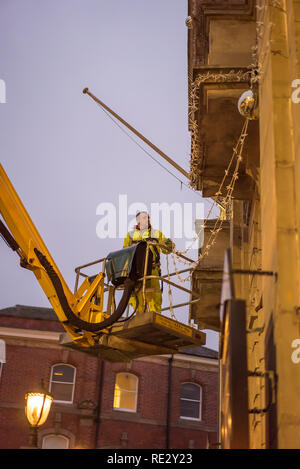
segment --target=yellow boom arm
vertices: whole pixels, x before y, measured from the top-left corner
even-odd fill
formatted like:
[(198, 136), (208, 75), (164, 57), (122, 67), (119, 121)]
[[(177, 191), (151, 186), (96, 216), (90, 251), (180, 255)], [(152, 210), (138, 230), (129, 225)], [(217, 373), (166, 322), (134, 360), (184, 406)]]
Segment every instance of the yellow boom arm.
[[(87, 347), (93, 344), (93, 334), (111, 325), (115, 321), (114, 317), (102, 312), (104, 291), (104, 273), (99, 273), (92, 282), (86, 281), (73, 295), (49, 252), (1, 164), (0, 165), (0, 213), (8, 228), (0, 221), (0, 230), (3, 237), (19, 256), (21, 266), (31, 270), (40, 284), (59, 319), (73, 341), (80, 339), (81, 347), (85, 341)], [(128, 280), (125, 297), (121, 301), (120, 309), (125, 309), (130, 295), (134, 286), (134, 282)], [(122, 315), (119, 308), (118, 315)]]

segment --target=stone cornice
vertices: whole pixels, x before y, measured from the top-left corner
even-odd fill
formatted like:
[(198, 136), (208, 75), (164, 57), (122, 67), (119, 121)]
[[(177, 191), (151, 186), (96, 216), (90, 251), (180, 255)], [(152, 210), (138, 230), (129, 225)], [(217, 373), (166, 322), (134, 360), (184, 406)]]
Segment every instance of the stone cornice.
[[(5, 340), (10, 339), (31, 341), (43, 343), (49, 343), (57, 345), (58, 347), (62, 347), (59, 343), (61, 332), (45, 331), (7, 327), (0, 327), (0, 338)], [(178, 353), (173, 355), (174, 361), (174, 365), (182, 363), (194, 363), (213, 366), (217, 372), (218, 363), (218, 359), (209, 358), (192, 355)], [(134, 361), (143, 361), (161, 363), (168, 360), (172, 355), (159, 355), (152, 357), (150, 356), (137, 359)]]

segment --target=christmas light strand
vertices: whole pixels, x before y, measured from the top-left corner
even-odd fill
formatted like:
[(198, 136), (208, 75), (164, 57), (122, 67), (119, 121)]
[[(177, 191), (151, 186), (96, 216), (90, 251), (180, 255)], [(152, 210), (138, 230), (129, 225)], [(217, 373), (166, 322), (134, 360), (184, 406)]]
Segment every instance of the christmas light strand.
[[(190, 246), (184, 251), (180, 251), (173, 249), (171, 255), (176, 275), (181, 283), (189, 281), (194, 270), (196, 269), (199, 262), (205, 256), (207, 256), (212, 246), (215, 244), (217, 235), (221, 230), (225, 219), (219, 215), (215, 222), (208, 240), (203, 250), (200, 252), (197, 260), (190, 262), (184, 261), (178, 257), (178, 254), (185, 254), (199, 237), (199, 231), (194, 238)], [(233, 150), (233, 154), (225, 171), (223, 178), (215, 195), (219, 195), (222, 191), (226, 179), (233, 164), (234, 160), (236, 160), (234, 169), (229, 183), (226, 187), (226, 192), (225, 197), (223, 197), (222, 203), (227, 209), (232, 203), (234, 187), (238, 178), (240, 165), (242, 161), (242, 155), (248, 127), (249, 119), (246, 118), (239, 138), (237, 143)], [(193, 269), (184, 279), (178, 272), (175, 257), (182, 263), (191, 265)], [(205, 230), (207, 224), (210, 219), (209, 217), (210, 213), (209, 213), (201, 225), (200, 230)]]
[[(256, 5), (258, 12), (256, 24), (256, 43), (252, 50), (252, 55), (253, 63), (250, 64), (247, 71), (240, 70), (214, 74), (210, 72), (199, 74), (193, 83), (189, 75), (190, 84), (189, 105), (189, 114), (191, 134), (191, 157), (190, 186), (197, 188), (200, 175), (199, 166), (203, 151), (203, 146), (200, 140), (199, 126), (195, 117), (198, 110), (200, 101), (199, 90), (202, 84), (206, 82), (220, 83), (249, 81), (252, 89), (263, 79), (266, 59), (270, 50), (270, 42), (269, 38), (274, 23), (269, 22), (265, 24), (263, 16), (268, 5), (282, 10), (282, 2), (278, 0), (268, 0), (262, 5)], [(204, 230), (209, 222), (212, 211), (218, 205), (218, 201), (222, 201), (222, 205), (228, 212), (232, 212), (232, 203), (234, 187), (238, 178), (240, 165), (242, 161), (242, 154), (247, 133), (249, 120), (246, 118), (239, 138), (236, 145), (233, 149), (233, 153), (218, 189), (213, 198), (213, 202), (206, 217), (201, 225), (200, 230)], [(224, 221), (224, 217), (220, 213), (212, 229), (208, 240), (204, 248), (200, 253), (197, 260), (190, 263), (179, 258), (177, 253), (182, 254), (187, 253), (199, 236), (199, 231), (186, 251), (172, 251), (171, 256), (177, 278), (182, 283), (190, 281), (194, 271), (197, 268), (199, 261), (209, 254), (211, 247), (215, 244), (218, 233), (221, 231)], [(185, 279), (180, 275), (176, 264), (176, 260), (181, 263), (190, 265), (193, 268)], [(235, 167), (229, 183), (226, 187), (226, 192), (224, 197), (222, 196), (226, 179), (229, 174), (235, 160)], [(264, 33), (266, 40), (266, 47), (262, 55), (259, 50), (258, 40), (262, 40)], [(167, 261), (168, 276), (169, 274), (169, 266)]]

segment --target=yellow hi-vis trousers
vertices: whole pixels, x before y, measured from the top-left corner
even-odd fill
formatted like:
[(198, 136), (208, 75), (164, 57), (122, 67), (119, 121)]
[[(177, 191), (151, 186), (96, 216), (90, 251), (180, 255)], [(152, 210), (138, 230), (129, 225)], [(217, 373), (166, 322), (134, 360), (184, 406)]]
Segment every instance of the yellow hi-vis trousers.
[[(133, 308), (137, 312), (144, 312), (148, 311), (159, 312), (161, 311), (162, 301), (162, 294), (160, 286), (160, 281), (157, 279), (147, 279), (145, 287), (145, 299), (146, 303), (144, 303), (143, 290), (143, 286), (142, 282), (140, 288), (136, 294), (131, 295), (129, 303)], [(154, 267), (152, 270), (151, 275), (159, 275), (159, 267)]]
[[(157, 279), (146, 279), (145, 296), (146, 304), (144, 304), (142, 284), (139, 290), (136, 294), (131, 295), (129, 303), (137, 312), (151, 311), (160, 313), (162, 305), (162, 294), (160, 286), (160, 281)], [(170, 253), (170, 247), (173, 243), (163, 235), (161, 231), (157, 230), (145, 230), (141, 231), (136, 229), (126, 234), (128, 235), (125, 237), (123, 247), (129, 247), (135, 242), (146, 240), (149, 238), (156, 239), (158, 243), (166, 243), (166, 249), (157, 248), (159, 253), (162, 251), (166, 253)], [(157, 264), (153, 266), (151, 274), (159, 276), (160, 272), (160, 266), (152, 245), (150, 248), (154, 257), (154, 263), (157, 262)], [(135, 301), (137, 296), (138, 303)]]

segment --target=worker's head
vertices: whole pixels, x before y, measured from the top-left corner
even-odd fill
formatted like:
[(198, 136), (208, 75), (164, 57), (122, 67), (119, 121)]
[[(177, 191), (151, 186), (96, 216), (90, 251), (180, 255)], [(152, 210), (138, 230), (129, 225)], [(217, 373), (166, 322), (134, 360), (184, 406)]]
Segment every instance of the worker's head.
[(145, 211), (138, 211), (136, 215), (137, 224), (137, 228), (141, 230), (145, 229), (150, 228), (150, 218), (149, 214)]

